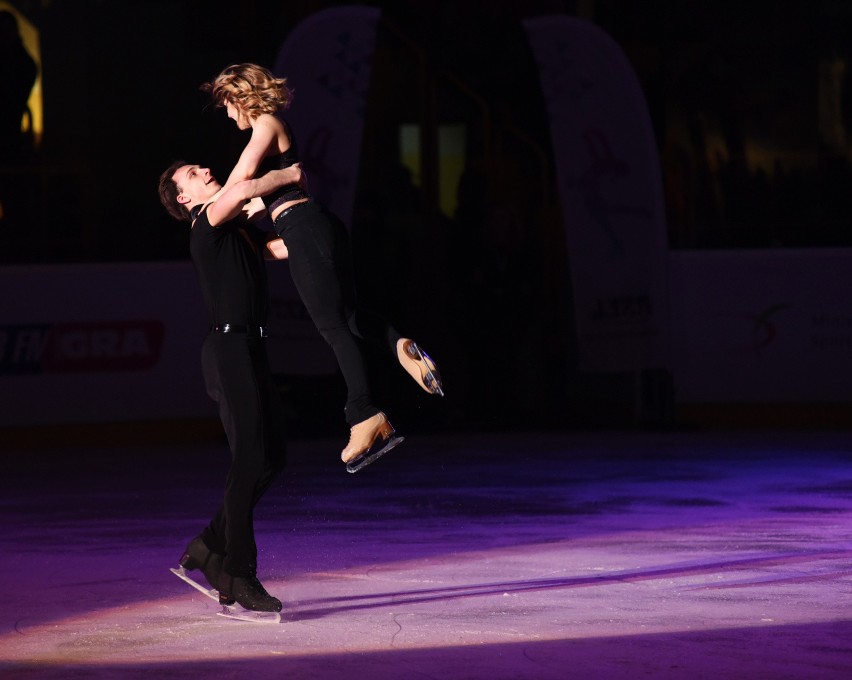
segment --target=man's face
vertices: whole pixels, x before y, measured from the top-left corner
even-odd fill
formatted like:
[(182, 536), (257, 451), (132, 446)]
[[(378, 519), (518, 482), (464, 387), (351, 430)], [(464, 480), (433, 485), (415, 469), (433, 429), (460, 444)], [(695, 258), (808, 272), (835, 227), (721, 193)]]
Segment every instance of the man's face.
[(172, 177), (179, 190), (178, 202), (183, 204), (190, 203), (204, 203), (216, 193), (221, 187), (217, 180), (211, 175), (209, 168), (203, 168), (197, 165), (186, 165), (179, 168)]

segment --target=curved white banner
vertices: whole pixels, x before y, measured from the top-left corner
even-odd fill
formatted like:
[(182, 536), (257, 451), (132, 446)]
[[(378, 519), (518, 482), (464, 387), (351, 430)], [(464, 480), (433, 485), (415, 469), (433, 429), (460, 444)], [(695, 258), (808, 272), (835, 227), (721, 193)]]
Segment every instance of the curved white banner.
[(277, 76), (287, 78), (288, 84), (294, 91), (294, 102), (285, 115), (292, 127), (309, 180), (310, 191), (350, 226), (360, 159), (367, 91), (369, 86), (380, 9), (370, 7), (344, 6), (325, 10), (312, 15), (297, 25), (281, 46), (273, 70)]
[(592, 23), (565, 16), (535, 18), (524, 22), (540, 71), (541, 84), (549, 116), (559, 191), (570, 258), (581, 368), (598, 371), (621, 371), (668, 367), (667, 237), (659, 160), (647, 105), (633, 69), (616, 42)]

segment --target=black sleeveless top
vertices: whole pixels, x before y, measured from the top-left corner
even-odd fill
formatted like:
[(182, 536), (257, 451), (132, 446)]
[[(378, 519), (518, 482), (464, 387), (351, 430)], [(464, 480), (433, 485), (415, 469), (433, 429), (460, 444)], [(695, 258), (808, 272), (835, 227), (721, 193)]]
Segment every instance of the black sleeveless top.
[(190, 254), (199, 282), (203, 298), (214, 325), (230, 324), (252, 326), (266, 325), (268, 310), (268, 292), (267, 273), (264, 258), (267, 233), (237, 217), (216, 227), (211, 227), (206, 210), (199, 214), (190, 233)]
[[(283, 153), (266, 157), (262, 160), (256, 175), (260, 176), (271, 170), (287, 168), (299, 161), (298, 151), (295, 138), (289, 125), (282, 120), (284, 126), (290, 139), (290, 147)], [(286, 202), (309, 197), (298, 184), (293, 183), (282, 187), (272, 193), (261, 197), (270, 214), (280, 205)]]

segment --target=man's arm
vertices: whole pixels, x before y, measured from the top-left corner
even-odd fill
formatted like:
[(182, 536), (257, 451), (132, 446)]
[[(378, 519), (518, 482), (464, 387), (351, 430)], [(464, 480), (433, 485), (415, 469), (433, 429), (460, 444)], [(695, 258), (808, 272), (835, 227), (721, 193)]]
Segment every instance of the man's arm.
[(269, 233), (269, 238), (266, 244), (266, 248), (265, 259), (270, 260), (283, 260), (288, 258), (289, 253), (282, 237)]
[(260, 177), (255, 179), (240, 181), (219, 196), (207, 209), (207, 215), (211, 226), (217, 226), (237, 216), (247, 201), (253, 198), (266, 195), (287, 184), (298, 183), (303, 179), (300, 164), (295, 164), (287, 168), (271, 171)]

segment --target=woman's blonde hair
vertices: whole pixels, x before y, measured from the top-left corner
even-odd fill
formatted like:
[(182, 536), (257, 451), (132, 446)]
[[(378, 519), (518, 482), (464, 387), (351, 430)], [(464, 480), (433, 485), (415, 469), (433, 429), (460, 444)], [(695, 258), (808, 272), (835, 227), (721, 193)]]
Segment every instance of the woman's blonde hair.
[(203, 84), (200, 89), (209, 93), (217, 106), (223, 107), (229, 102), (237, 107), (253, 119), (263, 113), (272, 114), (289, 107), (293, 97), (292, 91), (286, 86), (286, 78), (277, 78), (266, 68), (249, 63), (227, 66), (213, 81)]

